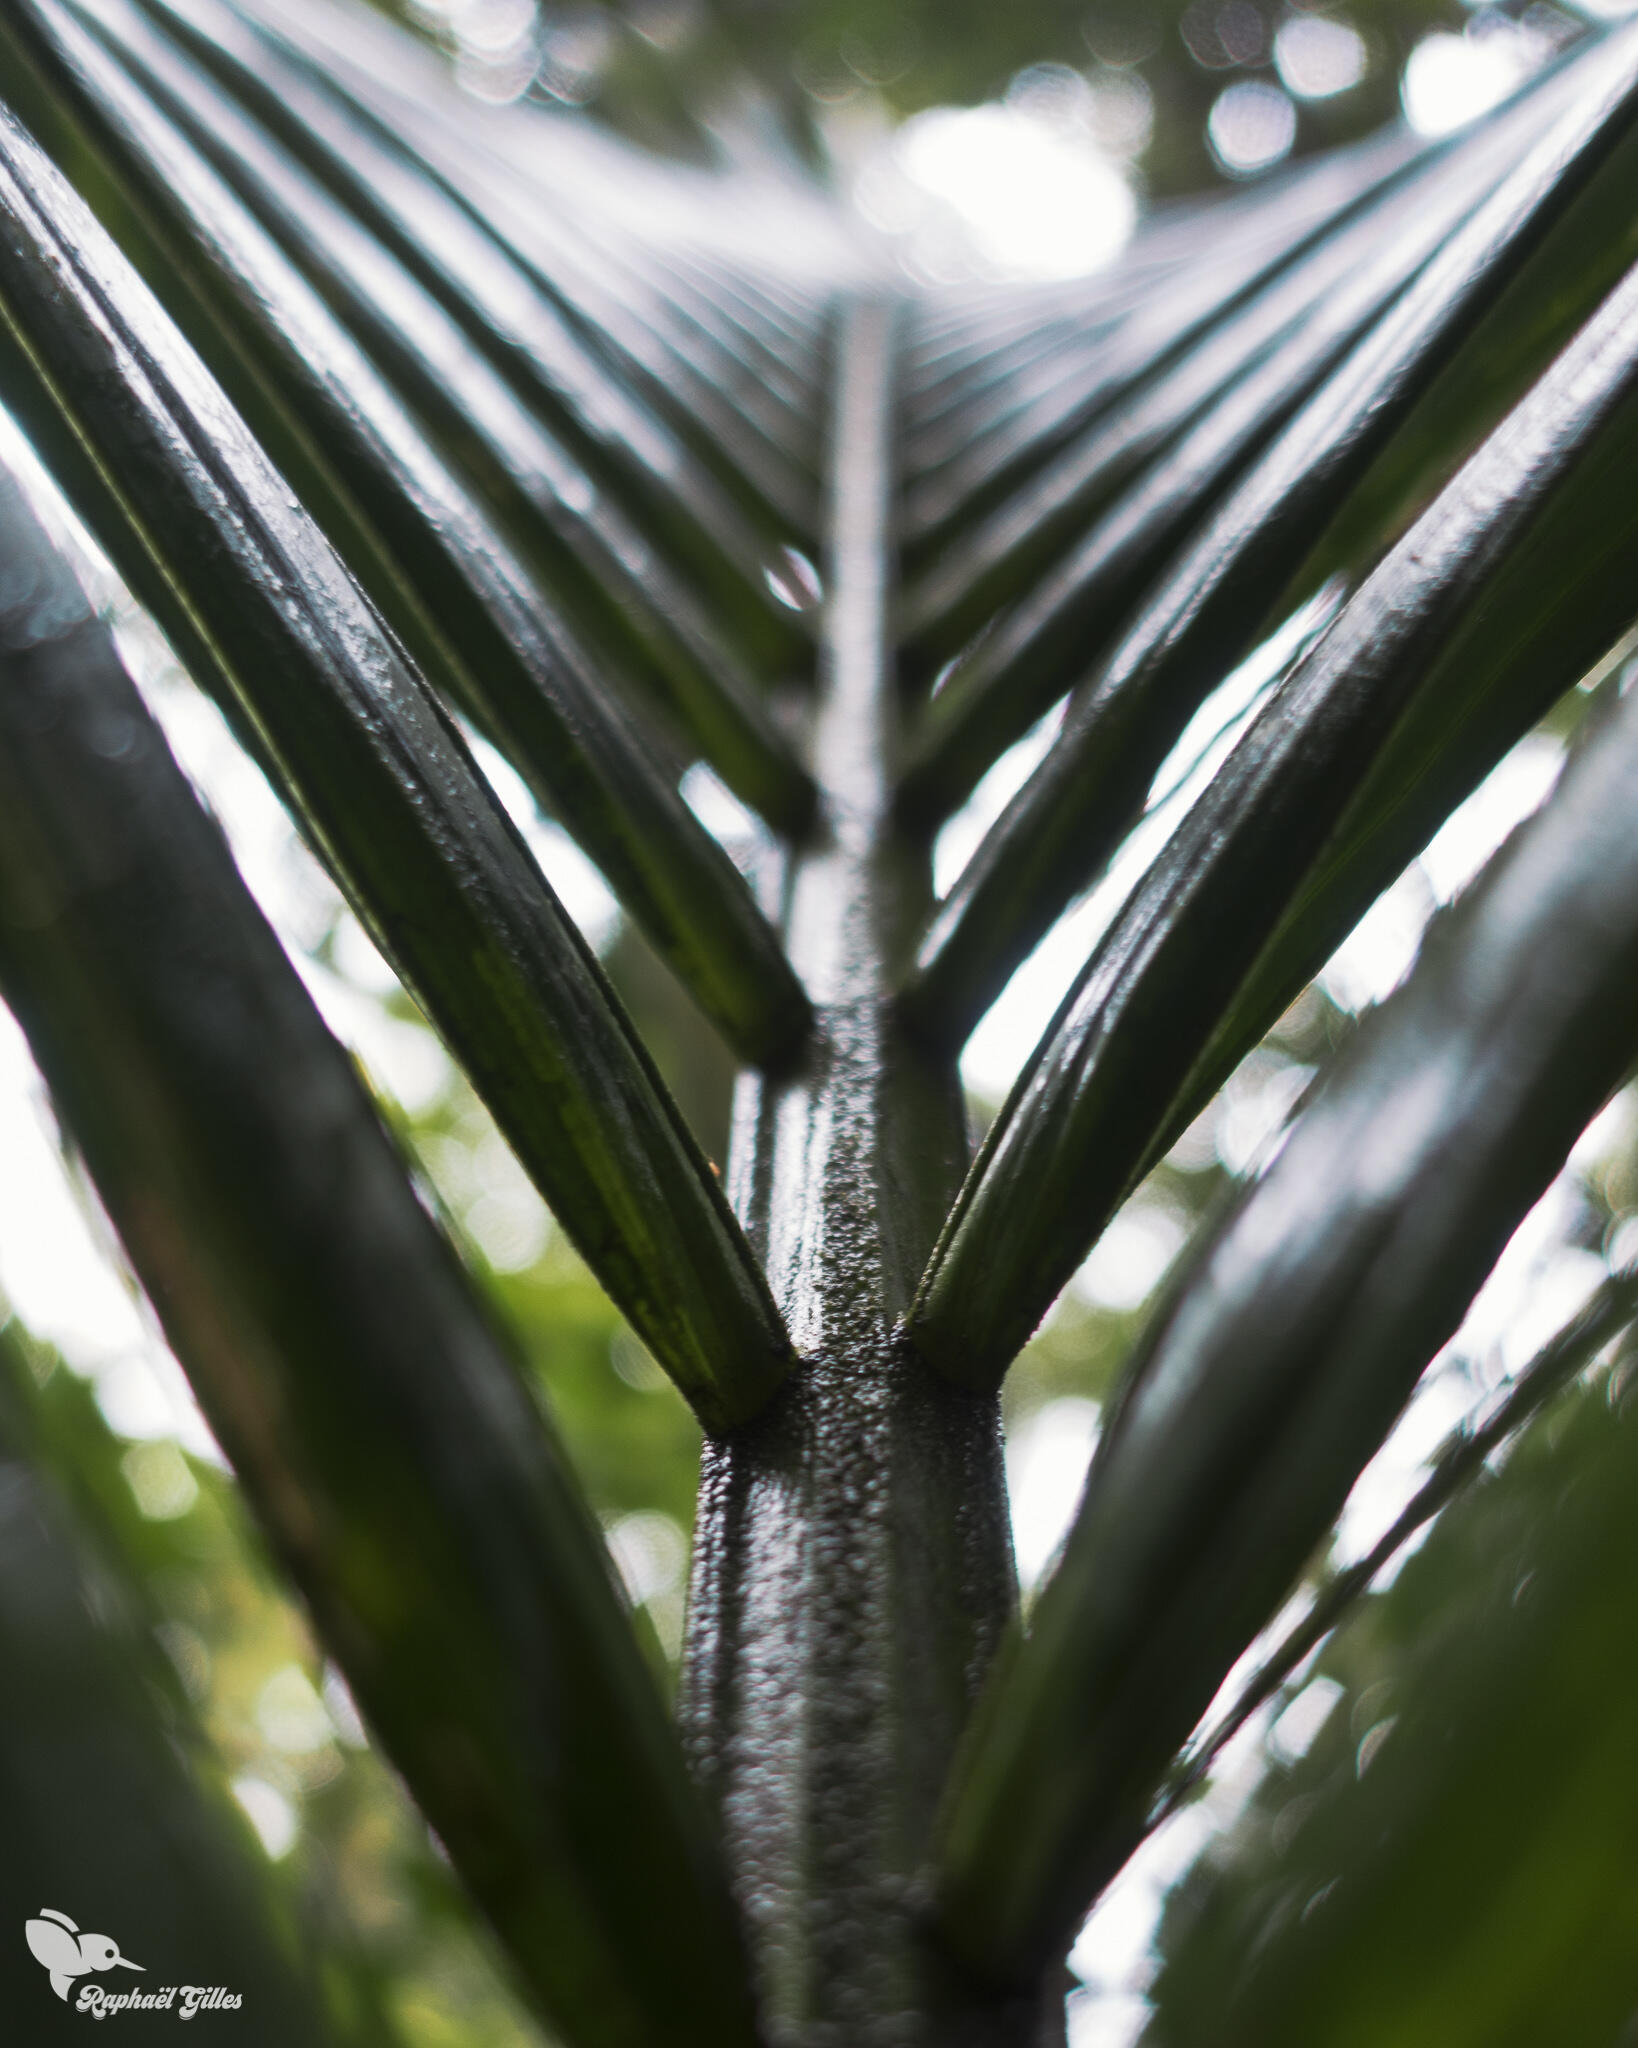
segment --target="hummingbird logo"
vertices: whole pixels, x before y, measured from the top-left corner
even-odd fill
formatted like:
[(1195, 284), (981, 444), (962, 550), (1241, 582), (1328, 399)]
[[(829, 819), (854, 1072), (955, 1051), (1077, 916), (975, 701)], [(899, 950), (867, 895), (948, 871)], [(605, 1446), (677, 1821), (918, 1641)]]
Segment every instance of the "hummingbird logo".
[(39, 1917), (26, 1922), (26, 1937), (33, 1956), (50, 1974), (52, 1986), (59, 1998), (66, 2001), (72, 1981), (90, 1971), (104, 1972), (116, 1965), (139, 1971), (145, 1967), (122, 1956), (114, 1940), (96, 1933), (81, 1933), (72, 1919), (53, 1909), (42, 1909)]

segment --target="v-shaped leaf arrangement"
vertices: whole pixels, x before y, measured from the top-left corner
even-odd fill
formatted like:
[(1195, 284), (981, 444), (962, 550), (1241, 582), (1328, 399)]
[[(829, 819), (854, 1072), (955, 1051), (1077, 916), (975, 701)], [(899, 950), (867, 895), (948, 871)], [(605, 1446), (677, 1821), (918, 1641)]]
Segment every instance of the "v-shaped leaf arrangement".
[[(1351, 1039), (1274, 1158), (1198, 1244), (1139, 1345), (1058, 1570), (1018, 1624), (995, 1400), (1005, 1370), (1121, 1202), (1442, 820), (1638, 614), (1637, 28), (1590, 37), (1472, 133), (1432, 145), (1395, 133), (1237, 194), (1155, 215), (1113, 270), (1052, 288), (912, 288), (818, 190), (651, 165), (573, 121), (463, 100), (429, 55), (371, 14), (271, 0), (10, 0), (0, 15), (0, 393), (121, 573), (257, 759), (590, 1264), (708, 1431), (679, 1739), (666, 1724), (577, 1488), (485, 1311), (19, 489), (0, 496), (0, 980), (220, 1441), (378, 1733), (550, 2023), (574, 2043), (1050, 2041), (1073, 1928), (1143, 1835), (1175, 1761), (1511, 1234), (1638, 1050), (1638, 704), (1616, 700), (1544, 809), (1430, 933), (1415, 974)], [(956, 1058), (1012, 971), (1127, 841), (1189, 721), (1241, 660), (1305, 605), (1308, 626), (1231, 753), (1119, 908), (970, 1163)], [(744, 1067), (725, 1193), (604, 976), (474, 763), (471, 732), (495, 744), (582, 847)], [(930, 841), (1004, 751), (1050, 713), (1057, 735), (949, 894), (933, 900)], [(762, 821), (738, 867), (678, 788), (699, 762)]]

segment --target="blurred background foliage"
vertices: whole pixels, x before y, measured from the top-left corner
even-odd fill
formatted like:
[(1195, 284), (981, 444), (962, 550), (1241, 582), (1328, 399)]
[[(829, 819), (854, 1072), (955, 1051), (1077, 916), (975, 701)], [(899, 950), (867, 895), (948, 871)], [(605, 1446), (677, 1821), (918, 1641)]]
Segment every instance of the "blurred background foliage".
[(1369, 1602), (1333, 1640), (1274, 1728), (1279, 1759), (1235, 1827), (1173, 1893), (1161, 1929), (1154, 2043), (1326, 2048), (1393, 2042), (1396, 2048), (1507, 2048), (1551, 2040), (1628, 2043), (1635, 2037), (1633, 1953), (1638, 1949), (1638, 1788), (1629, 1757), (1636, 1637), (1626, 1572), (1638, 1509), (1638, 1437), (1630, 1344), (1604, 1373), (1566, 1393), (1439, 1525), (1389, 1589)]
[(1003, 101), (1083, 126), (1107, 152), (1129, 163), (1146, 193), (1160, 199), (1190, 192), (1227, 174), (1206, 133), (1213, 108), (1230, 86), (1250, 84), (1284, 97), (1295, 116), (1291, 144), (1299, 155), (1369, 132), (1397, 114), (1406, 61), (1431, 32), (1490, 44), (1493, 67), (1523, 60), (1523, 45), (1558, 45), (1578, 32), (1578, 17), (1545, 0), (1471, 8), (1455, 0), (1303, 0), (1283, 5), (1258, 0), (1118, 0), (1092, 8), (1069, 0), (1025, 0), (1001, 7), (984, 0), (609, 0), (576, 8), (519, 0), (377, 0), (449, 50), (471, 87), (494, 98), (528, 97), (584, 109), (648, 146), (709, 160), (750, 132), (779, 141), (812, 166), (846, 169), (861, 133), (937, 108)]
[[(1458, 2048), (1553, 2040), (1631, 2042), (1638, 1946), (1638, 1782), (1629, 1760), (1635, 1644), (1625, 1566), (1638, 1530), (1638, 1444), (1627, 1355), (1603, 1356), (1437, 1524), (1226, 1751), (1201, 1793), (1160, 1828), (1076, 1948), (1075, 2048), (1128, 2042)], [(22, 1132), (29, 1098), (16, 1044), (5, 1050), (0, 1263), (17, 1308), (0, 1329), (0, 1505), (14, 1538), (0, 1549), (0, 1763), (9, 1901), (60, 1906), (96, 1928), (99, 1901), (54, 1896), (54, 1845), (67, 1826), (102, 1830), (110, 1930), (132, 1956), (208, 1953), (250, 1993), (239, 2039), (494, 2048), (542, 2038), (268, 1561), (142, 1310), (89, 1338), (74, 1306), (110, 1241), (77, 1177)], [(1416, 52), (1456, 41), (1502, 76), (1542, 60), (1578, 23), (1546, 0), (1505, 8), (1394, 0), (1312, 8), (1210, 0), (1139, 8), (838, 0), (668, 0), (573, 10), (518, 0), (422, 0), (399, 11), (487, 98), (535, 97), (697, 162), (782, 151), (904, 226), (867, 172), (897, 124), (936, 108), (989, 103), (1089, 141), (1144, 200), (1161, 201), (1255, 170), (1222, 147), (1224, 94), (1248, 86), (1285, 138), (1268, 163), (1367, 133), (1395, 115)], [(82, 556), (185, 763), (227, 824), (240, 860), (501, 1313), (601, 1516), (661, 1683), (670, 1684), (681, 1635), (699, 1436), (692, 1417), (549, 1219), (486, 1116), (225, 734), (81, 542)], [(1072, 1509), (1112, 1379), (1181, 1246), (1265, 1151), (1316, 1069), (1411, 960), (1424, 922), (1545, 792), (1590, 693), (1578, 691), (1542, 724), (1391, 892), (1127, 1205), (1010, 1376), (1005, 1403), (1019, 1560), (1026, 1588), (1040, 1577)], [(1638, 1253), (1638, 1115), (1628, 1090), (1599, 1119), (1363, 1481), (1315, 1578), (1363, 1553), (1405, 1500), (1436, 1441), (1504, 1382), (1608, 1269)], [(712, 1160), (724, 1158), (732, 1071), (723, 1050), (554, 827), (531, 820), (537, 852), (591, 935)], [(970, 1067), (975, 1129), (1000, 1099), (981, 1055)], [(12, 1931), (0, 1946), (0, 1989), (36, 1969)]]

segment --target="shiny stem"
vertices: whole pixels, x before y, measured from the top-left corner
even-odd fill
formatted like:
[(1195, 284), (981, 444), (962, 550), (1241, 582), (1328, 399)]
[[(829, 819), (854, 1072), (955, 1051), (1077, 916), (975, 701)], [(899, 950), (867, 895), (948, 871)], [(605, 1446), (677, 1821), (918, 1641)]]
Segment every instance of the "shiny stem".
[(913, 1044), (895, 1023), (892, 976), (931, 897), (927, 850), (893, 822), (889, 802), (898, 695), (885, 624), (891, 584), (893, 305), (865, 298), (843, 313), (831, 436), (825, 623), (811, 765), (824, 796), (824, 827), (784, 875), (784, 925), (791, 958), (813, 1000), (818, 1022), (799, 1067), (742, 1080), (731, 1157), (731, 1192), (796, 1343), (800, 1364), (763, 1414), (705, 1447), (681, 1716), (692, 1765), (719, 1812), (758, 1975), (764, 2030), (777, 2048), (1036, 2048), (1062, 2036), (1061, 1993), (1001, 2000), (977, 1990), (925, 1934), (925, 1865), (933, 1813), (975, 1690), (1016, 1600), (996, 1400), (942, 1383), (902, 1347), (896, 1328), (963, 1170), (968, 1146), (956, 1064)]

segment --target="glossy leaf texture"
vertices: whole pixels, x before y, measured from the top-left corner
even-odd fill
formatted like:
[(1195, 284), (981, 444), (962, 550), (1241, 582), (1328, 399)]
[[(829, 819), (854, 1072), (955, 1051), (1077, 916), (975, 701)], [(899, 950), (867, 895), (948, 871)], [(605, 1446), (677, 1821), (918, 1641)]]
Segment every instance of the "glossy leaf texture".
[(27, 136), (8, 120), (1, 137), (0, 388), (22, 413), (106, 549), (233, 716), (376, 939), (469, 1072), (523, 1161), (600, 1278), (705, 1418), (716, 1424), (755, 1410), (783, 1373), (789, 1349), (772, 1302), (716, 1183), (596, 964), (491, 794), (456, 731), (221, 392), (79, 200)]
[[(1072, 697), (1052, 749), (988, 835), (946, 899), (923, 944), (907, 1000), (926, 1030), (963, 1037), (1075, 893), (1094, 877), (1136, 818), (1157, 770), (1198, 706), (1250, 648), (1325, 524), (1507, 285), (1565, 224), (1572, 203), (1596, 182), (1604, 233), (1585, 274), (1564, 279), (1557, 314), (1584, 317), (1611, 281), (1597, 254), (1623, 248), (1629, 228), (1634, 88), (1638, 49), (1629, 31), (1613, 45), (1601, 45), (1543, 86), (1489, 139), (1509, 173), (1190, 535), (1102, 653), (1096, 635), (1060, 644), (1093, 666)], [(1014, 627), (1005, 620), (973, 653), (987, 673), (1006, 656)], [(1058, 616), (1059, 599), (1038, 593), (1027, 602), (1045, 619)], [(1554, 116), (1543, 134), (1529, 132), (1544, 111)], [(1127, 605), (1132, 593), (1116, 586), (1110, 595)]]
[[(1415, 978), (1356, 1034), (1262, 1174), (1210, 1228), (1139, 1344), (1057, 1576), (1016, 1626), (997, 1400), (1005, 1370), (1124, 1197), (1459, 801), (1633, 624), (1638, 434), (1638, 27), (1590, 33), (1483, 121), (1436, 145), (1406, 127), (1150, 222), (1107, 273), (1041, 287), (919, 284), (817, 183), (645, 161), (583, 115), (474, 102), (384, 13), (305, 0), (12, 0), (1, 20), (0, 397), (278, 791), (605, 1285), (708, 1429), (682, 1691), (689, 1784), (566, 1468), (343, 1057), (326, 1036), (61, 570), (48, 564), (12, 610), (18, 691), (0, 695), (0, 972), (210, 1417), (390, 1752), (562, 2038), (589, 2043), (863, 2039), (994, 2047), (1061, 2038), (1063, 1957), (1078, 1917), (1218, 1740), (1201, 1716), (1318, 1541), (1512, 1230), (1638, 1049), (1637, 708), (1610, 683), (1558, 711), (1611, 710), (1551, 804), (1429, 936)], [(1162, 764), (1217, 686), (1296, 638), (1239, 739), (1108, 926), (968, 1174), (958, 1055), (999, 988), (1080, 891), (1162, 824)], [(682, 992), (743, 1063), (724, 1193), (598, 965), (495, 800), (474, 733), (494, 744), (597, 865)], [(932, 902), (933, 838), (1012, 743), (1063, 702), (1060, 735), (941, 906)], [(1581, 1328), (1529, 1378), (1534, 1400), (1566, 1377)], [(1453, 1449), (1428, 1512), (1475, 1465), (1477, 1438)]]
[[(916, 1344), (946, 1370), (980, 1385), (997, 1377), (1079, 1262), (1164, 1130), (1177, 1126), (1173, 1107), (1282, 919), (1329, 856), (1327, 843), (1376, 764), (1391, 777), (1368, 802), (1374, 825), (1404, 806), (1431, 832), (1436, 821), (1415, 785), (1430, 775), (1445, 802), (1465, 792), (1517, 731), (1521, 707), (1538, 716), (1632, 621), (1629, 565), (1633, 526), (1616, 479), (1638, 445), (1638, 273), (1633, 273), (1403, 540), (1278, 689), (1115, 915), (998, 1120), (956, 1207), (910, 1320)], [(1397, 868), (1383, 874), (1381, 843), (1364, 859), (1357, 837), (1330, 877), (1329, 930), (1340, 938), (1340, 890), (1356, 917)], [(1564, 565), (1562, 582), (1541, 575), (1544, 559)], [(1499, 608), (1510, 630), (1488, 631)]]
[(904, 520), (907, 554), (917, 565), (932, 557), (1125, 396), (1196, 345), (1209, 346), (1213, 333), (1281, 270), (1320, 246), (1327, 232), (1420, 153), (1414, 137), (1391, 133), (1300, 173), (1282, 187), (1201, 209), (1201, 218), (1147, 230), (1121, 269), (1135, 281), (1100, 290), (1101, 279), (1078, 280), (1069, 288), (1071, 312), (1055, 350), (1032, 362), (1030, 336), (1040, 316), (1033, 306), (1009, 307), (995, 323), (981, 323), (977, 359), (946, 375), (940, 394), (943, 434), (923, 432), (911, 440)]
[(968, 2004), (958, 1973), (928, 1945), (911, 1901), (943, 1782), (979, 1679), (1015, 1601), (997, 1402), (973, 1399), (899, 1351), (893, 1330), (958, 1181), (965, 1154), (963, 1107), (953, 1065), (924, 1059), (895, 1032), (886, 959), (856, 937), (905, 927), (928, 899), (925, 851), (894, 842), (884, 757), (898, 707), (884, 629), (896, 305), (880, 300), (851, 308), (838, 339), (824, 629), (812, 755), (836, 829), (796, 859), (784, 888), (788, 945), (813, 994), (821, 1022), (807, 1063), (789, 1076), (746, 1076), (736, 1097), (729, 1180), (737, 1211), (767, 1264), (800, 1361), (762, 1418), (704, 1449), (679, 1717), (688, 1755), (721, 1818), (756, 1958), (762, 2016), (771, 2042), (850, 2041), (903, 2032), (933, 2040), (908, 2014), (928, 2006), (974, 2044), (1039, 2043), (1029, 1997)]
[[(930, 719), (935, 749), (978, 691), (1008, 699), (1008, 725), (1052, 700), (1053, 649), (1073, 638), (1078, 653), (1094, 630), (1087, 621), (1108, 588), (1121, 589), (1189, 518), (1218, 476), (1270, 432), (1403, 287), (1473, 203), (1472, 183), (1501, 158), (1504, 137), (1485, 129), (1457, 163), (1441, 152), (1377, 190), (1212, 327), (1166, 374), (1136, 383), (1121, 401), (957, 543), (942, 549), (934, 566), (906, 595), (901, 626), (909, 654), (932, 665), (953, 655), (1008, 602), (1027, 596), (1029, 611), (997, 627), (995, 647), (953, 666), (942, 682)], [(1152, 456), (1176, 442), (1175, 452), (1126, 494), (1095, 551), (1084, 542), (1094, 516)], [(1073, 542), (1075, 561), (1063, 579), (1047, 575)], [(991, 735), (982, 725), (963, 737), (968, 748)], [(911, 808), (917, 784), (907, 776), (904, 805)], [(1052, 639), (1044, 638), (1038, 619), (1050, 615)], [(1073, 583), (1074, 610), (1066, 609), (1063, 592)]]
[[(958, 806), (994, 759), (1093, 666), (1155, 572), (1347, 345), (1418, 271), (1441, 239), (1476, 203), (1507, 160), (1501, 135), (1487, 129), (1455, 149), (1393, 154), (1326, 222), (1253, 272), (1178, 349), (1130, 362), (1089, 428), (923, 572), (909, 596), (909, 632), (932, 630), (931, 652), (949, 654), (901, 772), (899, 808), (907, 819), (933, 825)], [(1214, 238), (1202, 239), (1183, 277), (1211, 276), (1222, 260)], [(1508, 117), (1524, 127), (1542, 118), (1529, 102)], [(1168, 278), (1157, 291), (1162, 306), (1173, 296)], [(1146, 291), (1132, 319), (1150, 312)], [(1233, 248), (1232, 219), (1220, 237)]]
[[(752, 678), (700, 604), (574, 456), (523, 401), (430, 291), (200, 66), (133, 8), (101, 0), (84, 11), (187, 132), (360, 343), (567, 614), (573, 627), (637, 704), (705, 757), (734, 791), (781, 829), (800, 831), (812, 816), (813, 785), (774, 723)], [(295, 392), (310, 381), (295, 372)], [(348, 385), (355, 408), (364, 395)]]
[(1140, 1341), (1099, 1448), (1060, 1565), (987, 1685), (947, 1800), (939, 1889), (945, 1937), (982, 1972), (1007, 1980), (1055, 1952), (1139, 1838), (1163, 1771), (1250, 1640), (1275, 1610), (1433, 1355), (1454, 1330), (1505, 1242), (1638, 1051), (1638, 852), (1629, 828), (1631, 778), (1638, 769), (1638, 699), (1625, 697), (1571, 762), (1552, 801), (1503, 848), (1468, 895), (1432, 925), (1409, 983), (1359, 1027), (1266, 1170), (1205, 1239)]
[(574, 2042), (614, 2044), (754, 2042), (743, 1961), (711, 1835), (630, 1626), (601, 1538), (513, 1361), (417, 1195), (348, 1057), (330, 1036), (72, 580), (7, 482), (0, 497), (5, 566), (0, 634), (0, 978), (101, 1197), (216, 1433), (361, 1704), (544, 2012)]
[(531, 405), (537, 407), (649, 537), (713, 602), (754, 659), (771, 667), (799, 664), (809, 643), (799, 619), (773, 602), (765, 574), (776, 535), (761, 534), (670, 432), (596, 356), (518, 258), (404, 146), (402, 135), (390, 135), (325, 71), (294, 59), (286, 41), (255, 32), (242, 17), (204, 0), (173, 0), (164, 16), (186, 25), (202, 56), (253, 97), (256, 113), (410, 266)]
[(678, 976), (745, 1057), (765, 1058), (788, 1052), (800, 1034), (807, 1006), (763, 918), (722, 849), (704, 832), (639, 734), (545, 606), (525, 567), (424, 438), (387, 383), (212, 171), (95, 44), (47, 0), (31, 0), (7, 28), (17, 63), (11, 88), (66, 163), (87, 152), (107, 163), (104, 207), (276, 460), (423, 669), (491, 735), (593, 856)]
[(362, 345), (568, 615), (574, 629), (606, 664), (625, 693), (707, 759), (733, 790), (778, 827), (799, 832), (812, 816), (813, 785), (769, 715), (756, 684), (707, 613), (576, 458), (526, 405), (430, 291), (202, 69), (133, 8), (99, 0), (84, 11), (207, 156)]

